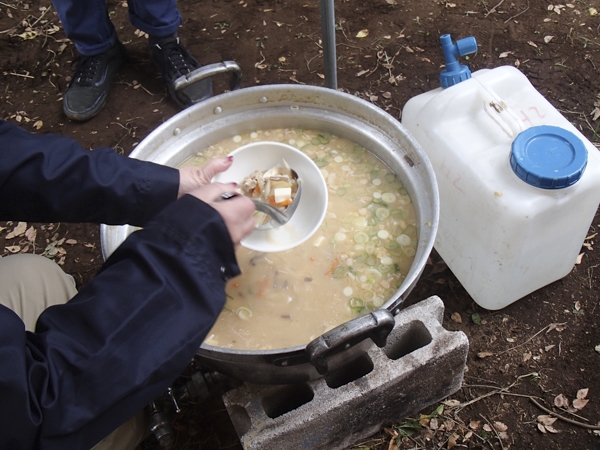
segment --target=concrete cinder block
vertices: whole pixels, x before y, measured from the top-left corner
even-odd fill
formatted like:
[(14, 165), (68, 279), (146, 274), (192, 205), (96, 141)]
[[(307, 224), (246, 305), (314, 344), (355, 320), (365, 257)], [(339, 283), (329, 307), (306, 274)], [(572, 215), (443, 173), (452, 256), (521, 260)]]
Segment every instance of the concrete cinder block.
[(271, 386), (246, 384), (224, 394), (223, 401), (245, 450), (279, 450), (283, 448), (311, 450), (331, 450), (342, 449), (374, 434), (384, 426), (402, 420), (447, 397), (461, 388), (468, 350), (468, 339), (463, 332), (449, 332), (442, 327), (444, 305), (439, 297), (433, 296), (401, 311), (394, 318), (396, 323), (384, 348), (372, 347), (357, 364), (355, 379), (347, 383), (333, 376), (297, 385), (283, 385)]

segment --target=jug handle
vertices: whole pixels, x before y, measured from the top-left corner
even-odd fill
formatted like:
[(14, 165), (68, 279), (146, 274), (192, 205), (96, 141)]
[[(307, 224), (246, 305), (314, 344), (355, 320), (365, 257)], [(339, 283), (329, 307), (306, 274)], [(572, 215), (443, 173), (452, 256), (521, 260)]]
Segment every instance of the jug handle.
[(490, 118), (494, 120), (509, 137), (514, 139), (518, 134), (526, 128), (523, 122), (516, 114), (493, 90), (477, 80), (483, 89), (484, 110)]
[(341, 325), (325, 333), (309, 343), (306, 348), (311, 364), (315, 367), (319, 374), (324, 375), (328, 372), (328, 368), (327, 357), (338, 352), (345, 350), (357, 344), (367, 338), (370, 338), (378, 347), (382, 347), (386, 344), (387, 338), (395, 324), (394, 316), (388, 309), (379, 309), (369, 314), (356, 318)]
[(206, 65), (198, 68), (186, 75), (177, 78), (174, 83), (174, 89), (177, 91), (184, 89), (189, 86), (206, 78), (225, 73), (231, 72), (232, 76), (230, 82), (230, 88), (232, 91), (240, 88), (242, 72), (238, 64), (233, 61), (223, 61), (223, 62)]

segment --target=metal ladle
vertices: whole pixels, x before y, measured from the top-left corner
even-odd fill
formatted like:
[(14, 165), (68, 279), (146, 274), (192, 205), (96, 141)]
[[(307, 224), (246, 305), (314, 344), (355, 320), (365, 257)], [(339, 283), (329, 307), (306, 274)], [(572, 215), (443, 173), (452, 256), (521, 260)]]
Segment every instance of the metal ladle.
[[(256, 228), (258, 230), (266, 230), (279, 227), (285, 224), (289, 221), (296, 210), (300, 201), (302, 189), (302, 182), (298, 175), (295, 171), (290, 169), (293, 177), (297, 182), (297, 190), (292, 203), (283, 210), (281, 210), (269, 204), (254, 198), (247, 197), (256, 205), (256, 210), (267, 214), (271, 219), (270, 221)], [(221, 196), (224, 200), (226, 200), (241, 194), (233, 193), (226, 193)]]

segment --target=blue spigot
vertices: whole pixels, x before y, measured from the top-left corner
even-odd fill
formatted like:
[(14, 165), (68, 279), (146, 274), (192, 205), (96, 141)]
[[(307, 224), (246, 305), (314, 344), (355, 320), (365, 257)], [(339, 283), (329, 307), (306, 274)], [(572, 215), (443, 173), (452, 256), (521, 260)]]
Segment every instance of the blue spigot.
[(465, 65), (461, 65), (456, 56), (465, 56), (476, 52), (478, 48), (475, 37), (468, 37), (457, 41), (453, 44), (450, 34), (443, 34), (440, 38), (445, 59), (445, 68), (440, 75), (440, 84), (444, 89), (471, 78), (471, 70)]

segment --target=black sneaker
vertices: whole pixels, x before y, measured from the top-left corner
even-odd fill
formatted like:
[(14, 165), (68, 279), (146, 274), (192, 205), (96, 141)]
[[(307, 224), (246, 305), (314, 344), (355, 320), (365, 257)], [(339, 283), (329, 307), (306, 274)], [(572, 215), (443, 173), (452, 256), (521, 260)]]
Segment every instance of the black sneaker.
[(77, 62), (77, 66), (71, 82), (69, 86), (63, 95), (63, 109), (68, 118), (78, 121), (85, 121), (97, 115), (106, 102), (112, 81), (116, 73), (127, 57), (126, 48), (118, 41), (113, 47), (106, 52), (95, 56), (78, 56), (74, 63)]
[(201, 66), (196, 60), (184, 47), (180, 42), (178, 37), (169, 37), (150, 45), (150, 58), (154, 63), (160, 72), (167, 87), (170, 95), (181, 108), (185, 108), (209, 98), (212, 94), (212, 82), (210, 77), (199, 81), (183, 89), (176, 91), (174, 87), (175, 80), (182, 76), (186, 75)]

